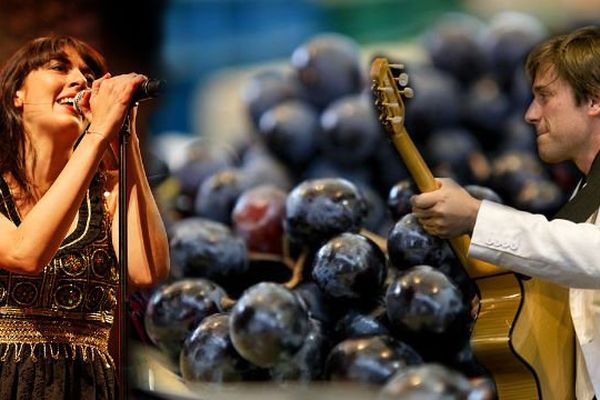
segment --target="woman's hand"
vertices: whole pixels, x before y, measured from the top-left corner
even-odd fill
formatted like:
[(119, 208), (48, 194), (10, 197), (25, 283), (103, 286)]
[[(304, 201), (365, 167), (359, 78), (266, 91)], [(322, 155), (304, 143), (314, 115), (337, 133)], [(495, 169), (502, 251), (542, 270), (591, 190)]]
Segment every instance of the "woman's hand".
[(125, 118), (130, 111), (132, 97), (137, 87), (148, 78), (143, 75), (131, 73), (112, 77), (109, 73), (93, 82), (91, 90), (85, 93), (81, 101), (81, 108), (85, 116), (90, 122), (88, 129), (88, 133), (93, 134), (98, 134), (110, 142), (114, 140), (116, 136), (120, 131)]

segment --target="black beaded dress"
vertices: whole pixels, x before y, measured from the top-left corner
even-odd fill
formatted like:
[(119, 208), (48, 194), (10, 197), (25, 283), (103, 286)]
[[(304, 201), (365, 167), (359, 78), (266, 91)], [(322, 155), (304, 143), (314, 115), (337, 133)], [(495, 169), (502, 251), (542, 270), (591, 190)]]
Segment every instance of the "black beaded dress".
[[(104, 199), (104, 180), (101, 175), (95, 175), (80, 207), (76, 229), (65, 238), (55, 256), (39, 275), (23, 275), (0, 269), (0, 399), (36, 400), (45, 399), (114, 399), (116, 395), (116, 380), (115, 365), (108, 351), (109, 335), (114, 316), (118, 286), (118, 266), (110, 238), (110, 223)], [(0, 212), (17, 225), (21, 222), (8, 186), (0, 176)]]

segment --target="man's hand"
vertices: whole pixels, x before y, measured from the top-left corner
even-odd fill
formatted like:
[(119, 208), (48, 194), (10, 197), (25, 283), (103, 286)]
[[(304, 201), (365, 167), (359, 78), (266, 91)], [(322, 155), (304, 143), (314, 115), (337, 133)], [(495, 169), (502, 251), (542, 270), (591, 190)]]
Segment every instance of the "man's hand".
[(440, 178), (435, 180), (440, 184), (438, 189), (434, 191), (416, 195), (411, 198), (412, 210), (425, 230), (430, 234), (444, 238), (449, 238), (472, 233), (481, 202), (482, 201), (473, 197), (464, 189), (451, 179), (447, 178)]

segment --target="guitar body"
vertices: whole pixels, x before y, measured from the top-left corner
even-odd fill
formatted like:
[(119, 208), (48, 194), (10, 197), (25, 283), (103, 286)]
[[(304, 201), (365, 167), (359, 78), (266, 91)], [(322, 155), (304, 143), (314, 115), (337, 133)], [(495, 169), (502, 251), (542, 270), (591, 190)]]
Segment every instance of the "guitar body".
[(474, 280), (480, 292), (480, 310), (471, 337), (471, 345), (477, 359), (487, 368), (495, 382), (499, 399), (541, 399), (545, 400), (558, 399), (574, 399), (574, 336), (571, 324), (567, 289), (535, 278), (522, 280), (512, 273), (479, 278)]
[[(569, 309), (568, 289), (537, 279), (521, 279), (516, 274), (480, 260), (472, 259), (466, 256), (470, 240), (468, 235), (450, 239), (450, 245), (468, 274), (478, 287), (480, 296), (479, 311), (471, 336), (471, 346), (476, 358), (489, 372), (495, 383), (499, 400), (565, 400), (574, 399), (574, 360), (574, 336)], [(403, 66), (391, 66), (384, 57), (373, 60), (370, 74), (373, 81), (373, 91), (377, 96), (376, 104), (380, 112), (380, 120), (390, 134), (393, 143), (416, 184), (423, 193), (437, 189), (436, 181), (405, 129), (403, 95), (412, 96), (412, 90), (403, 86), (401, 91), (396, 83), (406, 86), (408, 77), (405, 73), (395, 76), (391, 68), (403, 69)]]

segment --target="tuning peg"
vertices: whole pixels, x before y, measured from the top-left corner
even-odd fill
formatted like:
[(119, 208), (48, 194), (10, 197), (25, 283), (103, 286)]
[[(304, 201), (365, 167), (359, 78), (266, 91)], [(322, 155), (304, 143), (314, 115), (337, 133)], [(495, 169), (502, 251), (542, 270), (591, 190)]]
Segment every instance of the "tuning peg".
[(394, 78), (398, 83), (398, 84), (402, 86), (406, 86), (408, 84), (408, 80), (409, 80), (408, 74), (403, 72), (398, 77)]
[(387, 86), (383, 87), (381, 86), (377, 86), (376, 89), (381, 92), (392, 93), (394, 93), (394, 89), (391, 87)]
[(381, 105), (388, 107), (396, 107), (394, 108), (400, 107), (399, 103), (397, 102), (381, 102)]
[(403, 96), (407, 98), (411, 98), (414, 97), (414, 91), (413, 89), (409, 87), (405, 87), (404, 89), (400, 90), (400, 92)]
[(404, 64), (390, 63), (392, 64), (389, 64), (390, 69), (403, 71), (405, 68)]
[(404, 119), (402, 116), (395, 116), (391, 117), (388, 117), (385, 119), (393, 124), (402, 124)]

